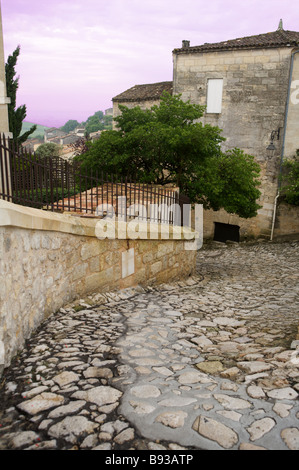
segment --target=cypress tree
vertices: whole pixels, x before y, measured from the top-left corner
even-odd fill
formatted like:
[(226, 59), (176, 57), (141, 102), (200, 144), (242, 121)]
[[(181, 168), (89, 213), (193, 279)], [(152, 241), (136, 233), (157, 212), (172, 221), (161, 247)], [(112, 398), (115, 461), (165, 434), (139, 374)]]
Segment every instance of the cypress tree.
[(37, 127), (36, 125), (32, 126), (29, 130), (21, 135), (22, 128), (22, 124), (27, 115), (26, 104), (16, 108), (16, 98), (17, 92), (19, 85), (19, 77), (16, 77), (16, 71), (15, 69), (17, 62), (18, 57), (20, 53), (20, 46), (18, 46), (11, 56), (8, 57), (7, 62), (5, 66), (6, 82), (7, 90), (7, 96), (11, 99), (11, 103), (8, 106), (9, 128), (10, 131), (13, 135), (13, 141), (17, 147), (21, 146), (36, 129)]

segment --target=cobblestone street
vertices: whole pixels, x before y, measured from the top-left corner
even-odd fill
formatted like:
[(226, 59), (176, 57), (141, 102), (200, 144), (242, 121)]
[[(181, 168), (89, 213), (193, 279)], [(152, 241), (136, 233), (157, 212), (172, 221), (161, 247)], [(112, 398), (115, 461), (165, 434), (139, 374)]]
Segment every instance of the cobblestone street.
[(65, 307), (45, 321), (0, 379), (0, 449), (18, 449), (169, 450), (244, 450), (248, 449), (299, 450), (299, 242), (274, 243), (266, 242), (242, 244), (213, 242), (198, 252), (197, 270), (194, 276), (185, 281), (154, 287), (130, 289), (105, 295), (97, 293)]

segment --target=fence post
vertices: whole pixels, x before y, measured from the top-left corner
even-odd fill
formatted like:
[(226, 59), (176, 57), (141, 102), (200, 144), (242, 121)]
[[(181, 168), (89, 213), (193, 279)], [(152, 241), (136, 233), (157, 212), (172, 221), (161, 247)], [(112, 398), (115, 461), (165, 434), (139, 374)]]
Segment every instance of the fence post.
[(12, 201), (12, 193), (11, 172), (11, 150), (9, 144), (9, 139), (6, 140), (5, 136), (4, 134), (0, 135), (0, 198), (5, 200)]
[(51, 158), (49, 157), (48, 156), (49, 165), (47, 169), (48, 173), (50, 189), (50, 202), (51, 210), (54, 211), (54, 192), (53, 177), (54, 179), (53, 170), (53, 163)]

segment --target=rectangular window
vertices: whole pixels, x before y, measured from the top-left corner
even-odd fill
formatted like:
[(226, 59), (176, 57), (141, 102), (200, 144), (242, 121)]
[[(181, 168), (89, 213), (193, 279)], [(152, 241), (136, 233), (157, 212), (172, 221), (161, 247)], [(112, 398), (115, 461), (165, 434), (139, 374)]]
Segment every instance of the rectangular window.
[(209, 79), (208, 81), (207, 98), (207, 110), (206, 108), (207, 113), (221, 113), (222, 107), (223, 84), (223, 79)]

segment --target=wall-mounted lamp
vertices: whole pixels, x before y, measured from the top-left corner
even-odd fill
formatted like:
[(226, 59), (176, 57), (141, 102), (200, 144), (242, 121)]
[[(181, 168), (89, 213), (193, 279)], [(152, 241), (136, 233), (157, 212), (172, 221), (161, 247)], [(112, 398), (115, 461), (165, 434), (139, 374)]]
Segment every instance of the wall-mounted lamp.
[(275, 151), (276, 149), (275, 145), (274, 144), (274, 139), (279, 140), (280, 136), (280, 128), (277, 129), (279, 130), (273, 131), (271, 132), (270, 141), (270, 143), (268, 147), (267, 146), (267, 150), (271, 151)]

